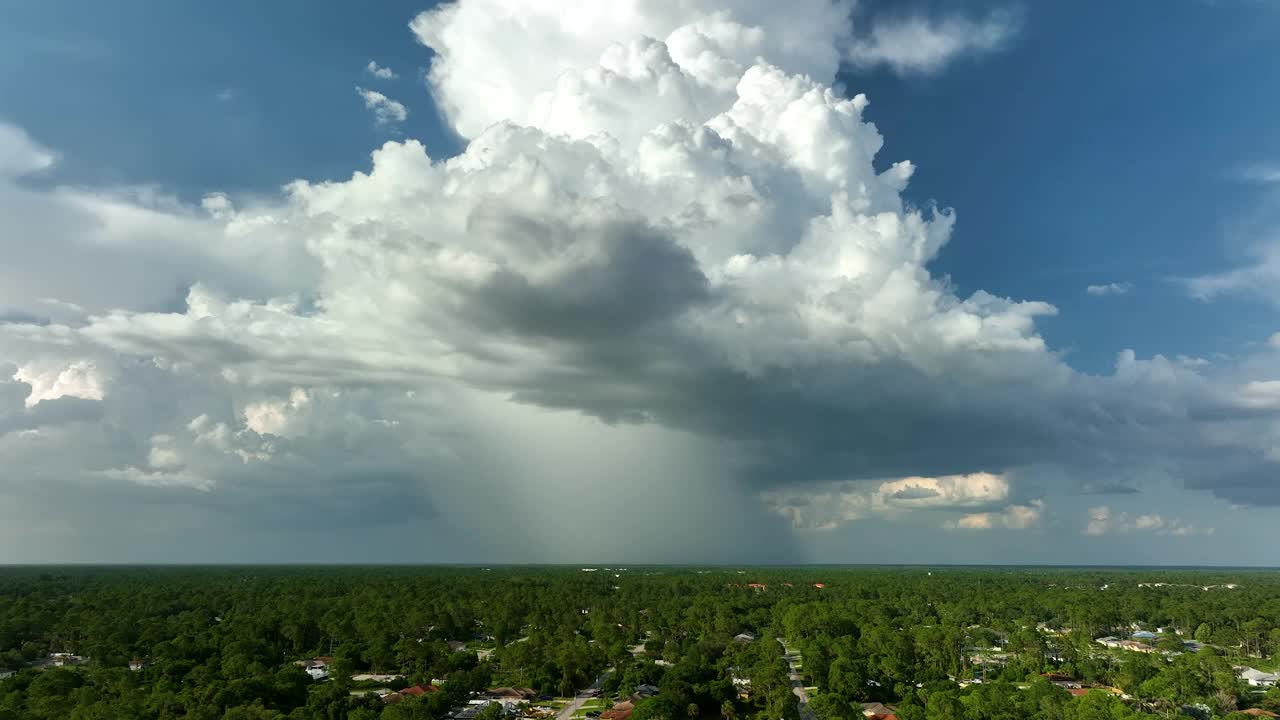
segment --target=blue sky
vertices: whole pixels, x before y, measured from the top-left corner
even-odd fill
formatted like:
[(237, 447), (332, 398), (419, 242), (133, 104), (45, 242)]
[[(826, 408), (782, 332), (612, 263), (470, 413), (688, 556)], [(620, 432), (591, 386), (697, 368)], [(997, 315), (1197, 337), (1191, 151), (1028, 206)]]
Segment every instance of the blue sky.
[[(1232, 562), (1232, 547), (1266, 538), (1253, 527), (1274, 523), (1280, 451), (1268, 340), (1280, 327), (1263, 257), (1276, 238), (1277, 182), (1259, 180), (1280, 165), (1280, 97), (1271, 91), (1280, 62), (1280, 6), (1264, 2), (862, 3), (828, 39), (845, 60), (833, 76), (813, 79), (870, 98), (862, 117), (884, 136), (875, 171), (909, 159), (916, 169), (902, 195), (909, 206), (956, 210), (947, 246), (921, 267), (947, 296), (963, 300), (977, 292), (1054, 306), (1023, 328), (1016, 305), (980, 312), (1018, 337), (979, 337), (972, 353), (956, 351), (948, 333), (902, 341), (933, 322), (929, 316), (890, 332), (850, 307), (877, 349), (873, 359), (829, 356), (820, 348), (783, 350), (710, 335), (674, 341), (696, 309), (722, 301), (716, 241), (680, 240), (696, 257), (697, 281), (683, 286), (685, 266), (639, 239), (606, 278), (566, 280), (577, 290), (525, 296), (547, 276), (535, 272), (483, 301), (441, 294), (414, 311), (396, 305), (437, 275), (385, 276), (385, 267), (420, 267), (418, 258), (375, 263), (353, 238), (408, 233), (388, 248), (444, 240), (447, 209), (411, 219), (441, 187), (413, 170), (412, 140), (437, 161), (464, 153), (469, 118), (512, 120), (463, 85), (503, 81), (532, 104), (546, 79), (516, 57), (525, 42), (530, 66), (598, 60), (589, 34), (544, 38), (533, 14), (509, 36), (483, 34), (486, 0), (463, 1), (477, 15), (439, 25), (458, 64), (428, 79), (434, 54), (409, 23), (431, 4), (227, 0), (212, 4), (49, 0), (0, 6), (0, 122), (22, 130), (13, 157), (53, 150), (57, 164), (12, 181), (21, 223), (0, 236), (16, 270), (9, 294), (0, 293), (0, 321), (0, 358), (33, 393), (7, 433), (45, 433), (102, 450), (100, 456), (36, 473), (122, 479), (121, 516), (145, 518), (152, 503), (179, 503), (217, 539), (230, 532), (215, 519), (253, 501), (250, 461), (271, 456), (263, 475), (284, 478), (307, 467), (340, 467), (322, 511), (342, 516), (351, 482), (370, 489), (360, 503), (411, 495), (447, 520), (380, 529), (383, 542), (439, 537), (472, 493), (603, 493), (596, 459), (566, 463), (561, 484), (556, 463), (512, 458), (507, 470), (476, 471), (458, 458), (484, 457), (484, 433), (525, 422), (567, 423), (559, 441), (616, 427), (608, 441), (688, 458), (679, 473), (715, 475), (705, 500), (749, 509), (786, 551), (760, 550), (760, 560), (874, 561), (848, 548), (872, 542), (881, 529), (864, 518), (889, 518), (922, 539), (887, 560), (1071, 562), (1104, 546), (1121, 562)], [(373, 368), (361, 358), (268, 360), (243, 346), (224, 360), (199, 354), (216, 343), (192, 336), (157, 339), (195, 313), (191, 287), (250, 304), (288, 295), (307, 299), (276, 340), (297, 343), (317, 313), (342, 326), (338, 305), (359, 305), (347, 263), (402, 294), (367, 300), (378, 318), (452, 315), (447, 327), (397, 325), (395, 331), (471, 364), (419, 368), (424, 377), (453, 377), (458, 387), (415, 386), (402, 366)], [(66, 231), (27, 203), (59, 202), (68, 189), (159, 213), (99, 240)], [(525, 529), (529, 557), (482, 545), (429, 559), (573, 560), (583, 554), (572, 538)], [(296, 179), (340, 183), (369, 168), (371, 150), (395, 142), (375, 189), (284, 202), (281, 188)], [(151, 416), (123, 398), (132, 383), (155, 388), (148, 363), (197, 373)], [(761, 24), (769, 43), (826, 12), (826, 0), (807, 2), (790, 28), (753, 0), (723, 3), (730, 16)], [(791, 372), (830, 383), (844, 399), (879, 387), (889, 394), (835, 408), (783, 392)], [(627, 123), (583, 113), (536, 130), (582, 140), (604, 127), (628, 146)], [(333, 461), (338, 417), (361, 417), (372, 456)], [(804, 428), (829, 412), (850, 426), (771, 436), (743, 418), (757, 411)], [(412, 438), (456, 433), (473, 439), (439, 452), (458, 465), (439, 477)], [(925, 69), (905, 61), (927, 40), (900, 29), (922, 28), (954, 45)], [(377, 122), (355, 88), (371, 89), (408, 110), (404, 122)], [(829, 60), (783, 43), (769, 61), (796, 75)], [(56, 538), (61, 553), (36, 559), (96, 559), (90, 530)], [(88, 404), (69, 414), (93, 442), (38, 414), (40, 406), (71, 399)], [(684, 21), (640, 1), (634, 28), (673, 30)], [(482, 143), (517, 168), (530, 150), (517, 139), (486, 135)], [(941, 431), (963, 447), (969, 432), (1007, 450), (976, 453), (921, 435)], [(774, 301), (763, 289), (754, 302), (699, 318), (699, 328)], [(938, 498), (937, 507), (889, 492), (901, 478), (925, 478), (908, 489)], [(472, 370), (518, 348), (520, 373)], [(1140, 364), (1138, 381), (1117, 377), (1117, 357), (1131, 348)], [(663, 229), (658, 207), (604, 195)], [(444, 431), (428, 418), (453, 417), (465, 405), (473, 428)], [(546, 472), (539, 491), (511, 486), (526, 465)], [(598, 292), (602, 318), (574, 309), (581, 293)], [(777, 192), (793, 175), (755, 174), (755, 187)], [(15, 507), (42, 508), (42, 494), (14, 487)], [(217, 447), (235, 463), (202, 467), (196, 454)], [(673, 388), (687, 380), (707, 397), (680, 403)], [(640, 312), (659, 277), (670, 300)], [(565, 187), (592, 175), (565, 157)], [(675, 120), (642, 102), (627, 118)], [(522, 251), (495, 263), (520, 274), (519, 262), (539, 262)], [(1028, 398), (1028, 388), (1052, 388), (1066, 372), (1068, 389)], [(1118, 483), (1142, 492), (1098, 495), (1096, 486)], [(205, 248), (197, 252), (167, 244), (173, 232)], [(337, 415), (285, 426), (324, 405)], [(833, 517), (804, 510), (825, 502), (847, 509)], [(48, 458), (12, 438), (14, 457)], [(632, 560), (678, 560), (666, 546)], [(975, 490), (981, 471), (997, 474), (999, 487)], [(879, 431), (897, 451), (859, 444)], [(705, 410), (741, 400), (737, 418)], [(1239, 282), (1222, 274), (1256, 265), (1261, 269)], [(506, 337), (513, 345), (480, 349), (481, 338)], [(332, 215), (344, 218), (332, 233), (313, 224)], [(1127, 438), (1093, 449), (1092, 433)], [(880, 50), (867, 50), (875, 28), (887, 28)], [(651, 498), (681, 497), (674, 479)], [(1197, 294), (1192, 278), (1229, 289)], [(648, 335), (608, 333), (633, 321)], [(1141, 365), (1162, 354), (1176, 370)], [(394, 70), (395, 78), (374, 77), (368, 63)], [(656, 346), (671, 354), (635, 367)], [(465, 227), (490, 218), (479, 204)], [(288, 227), (275, 237), (245, 227)], [(967, 428), (961, 406), (984, 419)], [(458, 477), (491, 473), (473, 488)], [(755, 250), (777, 239), (762, 229)], [(404, 406), (431, 395), (431, 409)], [(1222, 487), (1214, 477), (1252, 478)], [(1035, 528), (1014, 547), (1010, 534)], [(65, 318), (49, 308), (80, 306)], [(226, 387), (203, 384), (222, 372)]]

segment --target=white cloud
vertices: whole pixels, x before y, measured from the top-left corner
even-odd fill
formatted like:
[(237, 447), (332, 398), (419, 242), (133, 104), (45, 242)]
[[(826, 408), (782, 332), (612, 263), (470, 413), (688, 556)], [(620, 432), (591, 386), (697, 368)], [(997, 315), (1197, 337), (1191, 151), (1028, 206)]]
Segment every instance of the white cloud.
[(104, 470), (96, 473), (102, 477), (113, 480), (130, 482), (139, 485), (158, 488), (187, 488), (209, 493), (213, 488), (213, 483), (207, 479), (183, 470), (174, 471), (156, 470), (152, 471), (131, 466), (127, 467)]
[(1024, 504), (1011, 504), (999, 511), (966, 514), (957, 520), (945, 523), (944, 527), (951, 529), (976, 530), (990, 530), (998, 527), (1015, 530), (1025, 530), (1039, 525), (1047, 504), (1039, 498)]
[(398, 76), (391, 68), (379, 66), (375, 61), (372, 60), (366, 65), (365, 72), (379, 79), (386, 80), (396, 79)]
[(1246, 168), (1241, 172), (1240, 177), (1245, 181), (1265, 184), (1280, 183), (1280, 165), (1270, 164), (1256, 164)]
[(1176, 536), (1195, 536), (1212, 535), (1215, 528), (1198, 526), (1184, 522), (1179, 518), (1167, 518), (1159, 514), (1149, 513), (1134, 515), (1127, 513), (1114, 513), (1108, 505), (1089, 508), (1087, 521), (1082, 533), (1091, 536), (1100, 536), (1116, 533), (1147, 533)]
[(886, 65), (900, 74), (937, 72), (954, 59), (997, 51), (1005, 47), (1019, 29), (1020, 23), (1016, 15), (1006, 11), (996, 11), (981, 19), (953, 16), (936, 19), (921, 16), (873, 21), (869, 34), (856, 40), (848, 49), (848, 59), (857, 66), (868, 67)]
[(408, 109), (402, 104), (377, 91), (363, 88), (358, 86), (355, 91), (363, 100), (367, 109), (372, 110), (377, 125), (386, 125), (403, 123), (408, 117)]
[(310, 404), (311, 398), (308, 392), (301, 388), (294, 388), (287, 399), (271, 399), (247, 405), (243, 411), (246, 427), (259, 434), (268, 434), (282, 436), (288, 436), (291, 422), (296, 414), (302, 411)]
[(1238, 388), (1236, 398), (1239, 405), (1247, 408), (1280, 410), (1280, 380), (1268, 380), (1264, 381), (1249, 381)]
[(1127, 282), (1113, 282), (1105, 284), (1091, 285), (1086, 287), (1086, 294), (1093, 296), (1111, 296), (1128, 294), (1132, 289), (1132, 284)]
[[(918, 510), (955, 510), (1003, 504), (1010, 497), (1011, 486), (1007, 476), (981, 472), (971, 474), (934, 477), (910, 477), (871, 484), (856, 482), (833, 483), (765, 491), (761, 495), (762, 503), (772, 511), (788, 519), (794, 527), (802, 529), (832, 529), (846, 523), (877, 515), (883, 516)], [(1038, 520), (1042, 504), (1039, 500), (1026, 504), (1007, 505), (1002, 512), (969, 513), (951, 526), (974, 527), (995, 522), (1010, 528), (1028, 528)]]
[(31, 386), (31, 391), (26, 400), (26, 406), (31, 407), (42, 401), (66, 397), (72, 397), (93, 400), (102, 400), (105, 394), (106, 381), (94, 363), (86, 360), (77, 360), (64, 365), (40, 368), (28, 365), (18, 368), (12, 378)]
[(1264, 243), (1257, 244), (1251, 251), (1251, 262), (1226, 271), (1191, 278), (1185, 281), (1187, 289), (1193, 297), (1202, 300), (1211, 300), (1222, 295), (1245, 294), (1258, 296), (1280, 305), (1280, 242)]
[(46, 170), (56, 163), (57, 155), (50, 150), (36, 143), (20, 128), (0, 122), (0, 181), (16, 178)]

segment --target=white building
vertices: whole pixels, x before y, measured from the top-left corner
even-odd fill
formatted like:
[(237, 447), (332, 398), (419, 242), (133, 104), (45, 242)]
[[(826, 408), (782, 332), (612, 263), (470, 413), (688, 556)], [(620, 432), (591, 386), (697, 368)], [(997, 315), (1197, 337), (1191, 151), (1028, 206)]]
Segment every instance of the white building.
[(1280, 679), (1280, 675), (1265, 672), (1249, 667), (1245, 667), (1241, 669), (1240, 677), (1252, 686), (1259, 687), (1268, 687), (1275, 686)]

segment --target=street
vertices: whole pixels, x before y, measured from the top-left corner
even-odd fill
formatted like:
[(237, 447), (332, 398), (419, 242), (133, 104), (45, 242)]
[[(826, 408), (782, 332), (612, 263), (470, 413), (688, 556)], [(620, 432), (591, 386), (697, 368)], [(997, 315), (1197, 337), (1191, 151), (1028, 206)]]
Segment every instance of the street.
[(567, 705), (557, 713), (556, 720), (571, 720), (574, 714), (586, 704), (586, 702), (592, 699), (592, 692), (600, 690), (604, 680), (609, 674), (613, 672), (613, 668), (608, 668), (594, 681), (590, 687), (579, 691), (568, 705)]
[(788, 676), (794, 693), (799, 700), (799, 712), (801, 720), (817, 720), (815, 716), (808, 706), (809, 700), (808, 693), (804, 686), (803, 678), (798, 666), (801, 657), (799, 652), (787, 648), (785, 643), (779, 637), (778, 642), (784, 646), (784, 658), (788, 664)]

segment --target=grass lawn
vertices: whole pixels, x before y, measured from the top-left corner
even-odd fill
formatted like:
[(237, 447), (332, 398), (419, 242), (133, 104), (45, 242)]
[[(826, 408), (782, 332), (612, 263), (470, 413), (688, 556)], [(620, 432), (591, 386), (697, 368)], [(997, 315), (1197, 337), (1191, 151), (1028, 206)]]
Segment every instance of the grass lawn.
[(608, 700), (596, 698), (588, 701), (578, 710), (574, 713), (573, 718), (585, 718), (586, 714), (590, 712), (602, 712), (612, 707), (612, 703)]

